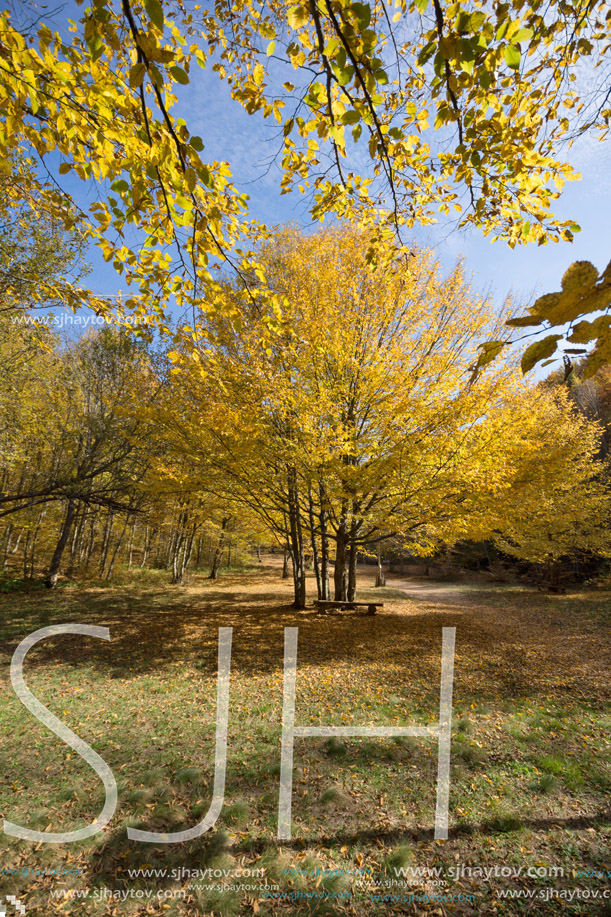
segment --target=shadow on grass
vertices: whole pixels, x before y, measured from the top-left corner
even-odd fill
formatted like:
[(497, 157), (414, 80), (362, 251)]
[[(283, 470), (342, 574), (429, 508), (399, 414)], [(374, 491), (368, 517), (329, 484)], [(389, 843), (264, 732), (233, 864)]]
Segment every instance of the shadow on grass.
[(15, 596), (0, 596), (0, 652), (9, 658), (19, 641), (41, 626), (71, 622), (102, 625), (110, 628), (111, 642), (71, 635), (48, 639), (28, 656), (27, 669), (55, 665), (95, 667), (108, 678), (129, 679), (153, 670), (158, 673), (185, 662), (207, 677), (216, 675), (218, 627), (233, 627), (232, 671), (243, 675), (283, 671), (283, 628), (299, 626), (299, 665), (376, 665), (389, 676), (389, 690), (398, 685), (409, 686), (411, 676), (432, 687), (439, 683), (442, 626), (457, 627), (456, 698), (471, 702), (487, 698), (518, 699), (544, 693), (570, 694), (596, 702), (596, 691), (590, 692), (588, 683), (601, 685), (600, 670), (604, 660), (599, 622), (576, 620), (571, 601), (549, 604), (545, 598), (521, 595), (501, 606), (438, 604), (423, 607), (408, 600), (391, 599), (379, 615), (371, 617), (361, 613), (322, 615), (313, 608), (295, 612), (288, 603), (289, 592), (274, 568), (234, 575), (226, 583), (199, 578), (192, 587), (173, 589), (164, 583), (147, 583), (106, 589), (84, 588)]
[[(342, 847), (359, 848), (375, 845), (389, 847), (407, 843), (431, 843), (434, 838), (434, 828), (416, 826), (390, 829), (364, 828), (360, 830), (296, 837), (288, 841), (278, 841), (275, 837), (250, 839), (231, 844), (225, 829), (219, 829), (186, 843), (162, 845), (134, 843), (128, 839), (124, 828), (113, 832), (90, 856), (88, 862), (88, 882), (93, 885), (105, 884), (112, 879), (116, 887), (133, 886), (139, 881), (148, 883), (153, 877), (158, 888), (173, 884), (180, 878), (188, 875), (188, 870), (201, 870), (216, 864), (223, 855), (256, 857), (281, 849), (295, 853), (315, 847), (319, 851), (335, 849)], [(477, 822), (463, 821), (450, 827), (448, 843), (476, 835), (497, 836), (524, 831), (549, 832), (555, 829), (573, 831), (611, 827), (611, 811), (604, 811), (588, 817), (580, 816), (561, 818), (494, 818)], [(129, 873), (143, 868), (161, 873), (137, 876)], [(170, 830), (181, 830), (175, 826)]]

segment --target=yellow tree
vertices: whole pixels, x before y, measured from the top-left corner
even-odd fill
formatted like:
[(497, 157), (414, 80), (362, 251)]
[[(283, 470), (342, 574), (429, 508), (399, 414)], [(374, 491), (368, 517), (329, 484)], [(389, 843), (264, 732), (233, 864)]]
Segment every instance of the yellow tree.
[[(548, 391), (538, 391), (534, 400), (531, 424), (535, 446), (534, 453), (516, 474), (517, 484), (506, 493), (500, 504), (501, 512), (491, 510), (489, 521), (496, 517), (496, 541), (501, 549), (519, 558), (548, 566), (551, 589), (558, 591), (561, 561), (587, 555), (611, 557), (611, 539), (609, 532), (611, 517), (611, 491), (607, 464), (600, 458), (603, 429), (576, 409), (567, 390)], [(549, 474), (550, 465), (557, 472)]]
[[(601, 455), (604, 431), (577, 408), (566, 388), (524, 387), (520, 395), (488, 420), (489, 433), (484, 454), (473, 454), (472, 487), (466, 490), (458, 515), (451, 506), (445, 519), (429, 531), (435, 548), (435, 536), (448, 545), (462, 539), (494, 540), (503, 551), (524, 560), (548, 565), (551, 586), (557, 589), (561, 560), (588, 554), (606, 558), (611, 551), (609, 532), (611, 497), (607, 465)], [(479, 486), (478, 478), (484, 471), (487, 486)]]
[(357, 551), (364, 545), (391, 537), (404, 539), (414, 550), (427, 551), (438, 539), (457, 540), (489, 522), (508, 491), (515, 498), (530, 465), (551, 477), (560, 474), (566, 439), (559, 435), (553, 461), (541, 462), (550, 441), (531, 425), (532, 396), (512, 361), (497, 362), (474, 380), (470, 372), (481, 339), (497, 329), (504, 318), (467, 283), (460, 265), (446, 278), (430, 253), (420, 249), (410, 259), (383, 258), (375, 271), (369, 261), (368, 235), (359, 229), (345, 226), (308, 235), (288, 227), (258, 252), (274, 296), (263, 297), (237, 317), (232, 306), (233, 290), (227, 289), (228, 308), (202, 321), (195, 333), (199, 350), (190, 356), (192, 340), (175, 353), (179, 384), (166, 417), (176, 447), (200, 467), (199, 477), (260, 515), (292, 552), (297, 608), (305, 604), (305, 554), (312, 554), (320, 597), (328, 597), (329, 561), (334, 556), (334, 594), (337, 599), (354, 600)]
[(492, 400), (503, 398), (513, 374), (507, 366), (469, 387), (467, 371), (482, 336), (499, 322), (489, 304), (470, 289), (459, 266), (445, 279), (430, 253), (419, 251), (411, 258), (391, 261), (373, 271), (368, 263), (367, 235), (360, 230), (343, 228), (306, 236), (290, 229), (260, 254), (268, 279), (287, 302), (290, 330), (280, 355), (282, 374), (274, 383), (275, 398), (299, 454), (294, 469), (295, 495), (287, 516), (307, 520), (314, 552), (320, 553), (319, 589), (325, 595), (325, 559), (329, 537), (334, 555), (334, 598), (352, 600), (355, 596), (357, 551), (363, 544), (401, 533), (407, 535), (432, 522), (445, 500), (450, 500), (455, 466), (469, 464), (467, 447), (459, 454), (455, 442), (481, 436), (479, 426)]

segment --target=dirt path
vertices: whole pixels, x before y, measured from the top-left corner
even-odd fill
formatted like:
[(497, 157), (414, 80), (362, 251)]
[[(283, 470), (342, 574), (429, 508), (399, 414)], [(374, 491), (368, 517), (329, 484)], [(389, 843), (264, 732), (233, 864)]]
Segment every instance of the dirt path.
[[(386, 573), (387, 586), (401, 591), (407, 598), (427, 604), (435, 604), (470, 605), (481, 593), (488, 592), (492, 589), (498, 590), (499, 585), (479, 582), (448, 582), (422, 577), (404, 577), (399, 574)], [(359, 580), (358, 587), (364, 588), (372, 582), (375, 577), (375, 568), (370, 565), (359, 564), (357, 568), (357, 575)], [(262, 555), (262, 560), (265, 567), (280, 569), (283, 564), (283, 557), (281, 553)]]
[(491, 587), (487, 584), (461, 583), (430, 581), (414, 578), (401, 578), (387, 575), (387, 585), (402, 591), (408, 598), (425, 603), (434, 603), (466, 605), (479, 593), (489, 591)]

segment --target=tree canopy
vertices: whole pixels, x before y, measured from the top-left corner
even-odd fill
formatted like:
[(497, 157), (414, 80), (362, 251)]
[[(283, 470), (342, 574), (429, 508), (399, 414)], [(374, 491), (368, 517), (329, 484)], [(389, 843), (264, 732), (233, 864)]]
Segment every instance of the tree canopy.
[[(23, 155), (39, 165), (38, 179), (29, 172), (29, 182), (49, 190), (66, 175), (97, 183), (98, 197), (88, 208), (73, 206), (67, 216), (133, 286), (134, 295), (125, 307), (156, 317), (163, 328), (168, 302), (212, 307), (223, 294), (213, 267), (220, 264), (241, 278), (243, 300), (258, 295), (260, 270), (248, 254), (266, 230), (249, 216), (247, 196), (232, 184), (231, 163), (207, 160), (204, 143), (175, 112), (182, 86), (197, 84), (197, 68), (212, 69), (228, 84), (235, 103), (278, 122), (282, 191), (298, 189), (309, 195), (312, 215), (350, 218), (369, 228), (372, 236), (371, 261), (379, 259), (379, 245), (393, 253), (410, 251), (404, 230), (447, 212), (513, 244), (571, 238), (578, 226), (554, 217), (553, 206), (565, 181), (577, 177), (562, 148), (585, 131), (608, 131), (608, 5), (602, 0), (579, 3), (443, 3), (439, 0), (399, 0), (393, 5), (334, 0), (298, 4), (252, 0), (189, 9), (169, 0), (97, 0), (55, 32), (48, 22), (17, 23), (3, 13), (0, 47), (0, 147), (5, 156)], [(535, 310), (537, 320), (570, 321), (576, 307), (545, 299)], [(579, 81), (577, 65), (588, 70), (587, 91)], [(599, 307), (600, 300), (582, 296), (584, 309)], [(530, 357), (552, 352), (552, 339)], [(577, 338), (601, 332), (582, 327)]]
[[(460, 265), (446, 278), (431, 253), (421, 248), (414, 254), (409, 272), (398, 270), (394, 262), (372, 271), (367, 259), (368, 235), (345, 226), (307, 235), (291, 227), (281, 231), (260, 250), (259, 259), (274, 293), (283, 301), (282, 320), (270, 312), (266, 297), (235, 320), (231, 306), (210, 317), (205, 337), (194, 354), (189, 343), (173, 355), (180, 381), (154, 409), (168, 446), (190, 470), (190, 488), (214, 493), (249, 509), (288, 547), (294, 562), (296, 607), (305, 605), (305, 555), (312, 553), (320, 599), (329, 598), (329, 558), (334, 555), (335, 600), (353, 600), (357, 552), (390, 539), (412, 553), (425, 554), (462, 539), (496, 539), (500, 533), (525, 532), (543, 555), (550, 551), (546, 539), (558, 540), (561, 555), (560, 528), (578, 529), (575, 514), (557, 505), (555, 494), (583, 493), (581, 507), (590, 527), (572, 546), (594, 545), (594, 530), (604, 543), (604, 520), (609, 511), (605, 483), (591, 483), (601, 472), (594, 455), (601, 430), (577, 414), (567, 400), (524, 384), (514, 359), (498, 359), (485, 375), (467, 381), (481, 338), (497, 330), (504, 318), (467, 283)], [(540, 532), (533, 523), (546, 500), (553, 517)], [(281, 323), (272, 339), (266, 330), (272, 321)], [(230, 301), (236, 292), (228, 285), (226, 295)]]

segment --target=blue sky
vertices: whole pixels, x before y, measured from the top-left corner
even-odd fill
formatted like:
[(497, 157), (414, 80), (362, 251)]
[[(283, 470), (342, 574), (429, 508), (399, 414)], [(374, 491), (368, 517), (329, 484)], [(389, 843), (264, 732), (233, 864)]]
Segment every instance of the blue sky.
[[(611, 233), (608, 228), (611, 205), (611, 173), (608, 167), (610, 144), (589, 136), (580, 141), (565, 155), (582, 174), (582, 181), (567, 184), (556, 206), (556, 215), (576, 222), (583, 228), (572, 243), (521, 246), (513, 250), (502, 242), (491, 242), (476, 230), (455, 230), (447, 221), (415, 231), (416, 238), (433, 246), (444, 267), (449, 269), (459, 257), (464, 257), (466, 269), (477, 287), (491, 290), (496, 301), (500, 303), (511, 290), (518, 301), (530, 302), (541, 293), (559, 289), (562, 273), (576, 259), (589, 259), (602, 271), (611, 257)], [(191, 131), (201, 136), (205, 144), (204, 160), (226, 159), (230, 162), (237, 187), (251, 196), (251, 215), (269, 224), (294, 221), (306, 226), (311, 225), (305, 199), (298, 193), (281, 196), (279, 192), (280, 171), (270, 161), (280, 148), (277, 124), (258, 115), (250, 116), (231, 100), (228, 90), (215, 73), (195, 68), (192, 85), (183, 88), (176, 113), (185, 118)], [(121, 287), (121, 280), (96, 252), (91, 251), (93, 270), (88, 282), (98, 293), (115, 294)], [(79, 192), (81, 202), (85, 193), (82, 187)]]

